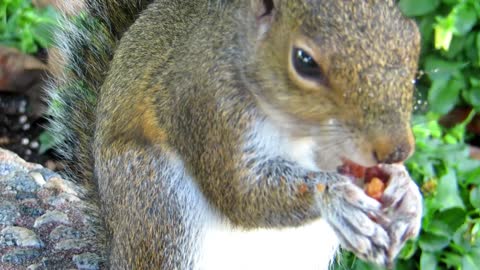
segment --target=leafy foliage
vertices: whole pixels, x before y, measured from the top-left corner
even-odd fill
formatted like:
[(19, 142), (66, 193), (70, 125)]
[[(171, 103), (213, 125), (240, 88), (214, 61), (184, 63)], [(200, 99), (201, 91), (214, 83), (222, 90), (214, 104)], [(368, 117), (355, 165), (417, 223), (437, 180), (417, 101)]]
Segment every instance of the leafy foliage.
[[(424, 198), (424, 212), (421, 235), (418, 239), (408, 242), (399, 256), (394, 269), (419, 269), (423, 270), (450, 269), (472, 270), (480, 268), (480, 179), (480, 161), (469, 159), (469, 148), (465, 141), (471, 136), (466, 132), (466, 126), (472, 119), (476, 111), (480, 111), (480, 0), (400, 0), (399, 5), (403, 12), (417, 20), (422, 36), (422, 55), (420, 61), (420, 71), (425, 74), (417, 83), (418, 96), (425, 96), (428, 102), (429, 108), (414, 117), (414, 125), (413, 130), (416, 137), (416, 153), (406, 164), (413, 178), (421, 187)], [(446, 129), (439, 124), (440, 117), (456, 107), (472, 107), (473, 109), (468, 118), (462, 123), (450, 129)], [(382, 269), (356, 259), (349, 253), (338, 261), (337, 269)]]
[[(424, 196), (424, 212), (422, 232), (418, 240), (409, 247), (417, 249), (414, 255), (420, 256), (419, 269), (477, 269), (480, 264), (480, 245), (478, 241), (480, 225), (479, 191), (480, 177), (480, 161), (469, 159), (469, 150), (465, 142), (465, 125), (474, 116), (473, 111), (466, 121), (449, 130), (445, 130), (438, 123), (438, 117), (433, 112), (421, 117), (424, 123), (413, 128), (417, 139), (417, 152), (407, 164), (412, 176), (421, 185)], [(406, 259), (411, 259), (410, 252), (403, 252), (401, 258)]]
[(30, 0), (0, 0), (0, 44), (11, 47), (17, 48), (26, 53), (34, 53), (40, 48), (48, 48), (52, 41), (53, 28), (57, 25), (57, 14), (53, 8), (49, 7), (42, 9), (36, 9), (32, 4)]
[[(421, 64), (430, 81), (421, 83), (419, 88), (424, 91), (428, 88), (428, 101), (432, 112), (444, 114), (451, 110), (454, 106), (467, 104), (479, 111), (480, 107), (480, 11), (480, 0), (443, 0), (433, 12), (419, 14), (415, 10), (415, 2), (429, 2), (433, 5), (439, 1), (427, 0), (415, 1), (403, 0), (399, 3), (406, 15), (419, 15), (418, 20), (422, 35), (422, 55)], [(408, 2), (412, 2), (411, 5), (403, 4)]]

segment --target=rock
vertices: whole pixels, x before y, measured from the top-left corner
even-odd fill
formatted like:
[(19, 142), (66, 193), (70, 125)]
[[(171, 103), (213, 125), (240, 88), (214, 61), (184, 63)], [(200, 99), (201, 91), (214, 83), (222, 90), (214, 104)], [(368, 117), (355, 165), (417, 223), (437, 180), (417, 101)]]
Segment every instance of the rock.
[(38, 173), (42, 176), (44, 180), (48, 182), (51, 178), (56, 177), (61, 178), (61, 176), (57, 173), (45, 168), (39, 168), (41, 169), (36, 169), (31, 171), (31, 174)]
[(27, 172), (19, 171), (15, 172), (11, 178), (6, 184), (14, 189), (19, 192), (36, 192), (40, 186), (37, 183)]
[(16, 265), (25, 265), (25, 266), (29, 264), (40, 256), (40, 252), (38, 250), (30, 249), (16, 249), (6, 253), (6, 254), (2, 256), (1, 261), (3, 263), (8, 263)]
[(46, 270), (46, 268), (42, 265), (44, 264), (38, 263), (37, 264), (33, 264), (27, 267), (27, 270)]
[(39, 172), (33, 171), (35, 172), (30, 172), (29, 174), (39, 186), (43, 186), (46, 182), (44, 176)]
[(27, 266), (27, 270), (47, 270), (44, 265), (40, 263), (35, 263), (37, 264), (33, 264), (28, 267)]
[(10, 174), (20, 169), (21, 169), (21, 167), (14, 164), (3, 163), (1, 164), (0, 165), (0, 177), (9, 175)]
[(103, 226), (98, 205), (84, 198), (92, 197), (88, 190), (80, 185), (36, 164), (27, 163), (11, 152), (0, 149), (0, 270), (7, 270), (27, 269), (31, 270), (100, 269), (105, 269), (106, 239), (107, 234), (102, 230)]
[(35, 218), (40, 216), (44, 214), (45, 212), (45, 210), (39, 207), (24, 205), (21, 206), (21, 211), (22, 215), (33, 217)]
[(59, 242), (55, 245), (54, 249), (60, 251), (76, 250), (80, 250), (89, 246), (91, 244), (87, 241), (78, 239), (67, 239)]
[(34, 199), (38, 196), (34, 193), (28, 192), (17, 192), (15, 196), (15, 199), (20, 201), (24, 200), (33, 199)]
[(49, 236), (50, 239), (54, 241), (58, 241), (62, 239), (76, 239), (80, 238), (81, 234), (79, 231), (71, 227), (66, 226), (62, 225), (60, 225), (53, 230), (52, 230)]
[(0, 201), (0, 225), (3, 225), (8, 226), (13, 225), (16, 219), (17, 218), (21, 215), (19, 210), (17, 206), (14, 204), (10, 202), (6, 201)]
[(73, 261), (77, 267), (78, 270), (96, 270), (100, 269), (100, 258), (97, 254), (91, 253), (85, 253), (73, 256)]
[(8, 243), (12, 243), (14, 246), (23, 247), (40, 248), (44, 246), (44, 245), (34, 232), (26, 228), (20, 227), (10, 226), (0, 231), (0, 240), (4, 239), (0, 242), (0, 246), (3, 241), (8, 244)]
[(67, 225), (71, 224), (67, 215), (66, 214), (56, 210), (52, 211), (48, 211), (43, 215), (39, 217), (35, 220), (34, 227), (34, 228), (38, 228), (46, 224), (53, 223), (58, 223)]
[(81, 200), (73, 194), (65, 193), (65, 192), (58, 195), (47, 198), (46, 202), (50, 205), (57, 207), (59, 207), (67, 203), (77, 202)]
[[(0, 168), (8, 168), (7, 171), (15, 172), (16, 171), (26, 171), (30, 170), (41, 169), (42, 167), (41, 165), (37, 164), (29, 163), (20, 158), (19, 156), (9, 151), (2, 149), (0, 149)], [(0, 169), (0, 176), (2, 176), (2, 172), (1, 174), (2, 169)]]
[(57, 191), (59, 193), (63, 192), (77, 196), (78, 196), (78, 192), (75, 190), (78, 190), (78, 186), (77, 188), (72, 182), (66, 181), (58, 177), (53, 177), (49, 179), (49, 181), (45, 184), (45, 188)]

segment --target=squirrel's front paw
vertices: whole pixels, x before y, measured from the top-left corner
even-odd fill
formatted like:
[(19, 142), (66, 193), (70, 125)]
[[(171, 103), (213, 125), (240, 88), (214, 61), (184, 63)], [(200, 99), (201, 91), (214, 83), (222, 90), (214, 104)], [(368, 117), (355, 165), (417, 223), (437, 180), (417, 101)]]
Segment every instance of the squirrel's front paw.
[(422, 211), (422, 197), (418, 187), (410, 177), (404, 166), (400, 165), (381, 165), (380, 168), (390, 176), (385, 190), (381, 199), (383, 211), (388, 220), (385, 225), (391, 241), (389, 249), (389, 256), (393, 259), (399, 252), (406, 240), (413, 237), (417, 236), (420, 230)]
[(349, 178), (342, 176), (340, 181), (329, 184), (323, 199), (331, 202), (324, 202), (329, 206), (324, 215), (336, 232), (343, 246), (356, 254), (360, 258), (382, 265), (390, 264), (408, 239), (417, 235), (420, 229), (422, 210), (422, 198), (418, 188), (411, 178), (403, 165), (381, 165), (366, 174), (373, 172), (382, 176), (387, 176), (385, 189), (377, 200), (370, 197)]
[(384, 225), (388, 222), (383, 215), (381, 203), (374, 199), (366, 195), (364, 191), (353, 183), (350, 179), (344, 176), (340, 176), (340, 181), (329, 184), (322, 198), (324, 205), (328, 205), (324, 210), (323, 215), (336, 232), (343, 246), (354, 253), (361, 258), (381, 265), (385, 265), (389, 263), (391, 259), (391, 248), (393, 240), (391, 238), (390, 227)]

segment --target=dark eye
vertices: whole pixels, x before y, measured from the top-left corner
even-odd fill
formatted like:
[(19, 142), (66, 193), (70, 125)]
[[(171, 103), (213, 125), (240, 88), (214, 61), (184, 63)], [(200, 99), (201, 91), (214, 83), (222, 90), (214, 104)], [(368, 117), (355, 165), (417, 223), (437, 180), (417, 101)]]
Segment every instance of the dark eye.
[(295, 69), (298, 74), (304, 77), (309, 78), (318, 78), (322, 75), (321, 72), (320, 68), (313, 58), (313, 57), (303, 50), (302, 49), (294, 48), (293, 50), (292, 59), (293, 57), (292, 62)]

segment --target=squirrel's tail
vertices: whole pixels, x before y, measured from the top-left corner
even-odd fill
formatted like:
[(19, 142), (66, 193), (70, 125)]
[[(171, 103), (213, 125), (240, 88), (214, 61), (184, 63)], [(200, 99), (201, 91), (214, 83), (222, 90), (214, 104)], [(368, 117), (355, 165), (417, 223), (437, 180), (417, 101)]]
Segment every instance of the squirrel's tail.
[(65, 5), (65, 15), (60, 24), (61, 28), (56, 37), (57, 47), (51, 51), (53, 76), (49, 88), (49, 104), (51, 120), (50, 129), (56, 148), (66, 163), (68, 171), (79, 181), (92, 179), (93, 161), (91, 151), (95, 121), (95, 114), (98, 92), (105, 78), (117, 43), (123, 34), (152, 0), (84, 0), (75, 3), (75, 7)]

